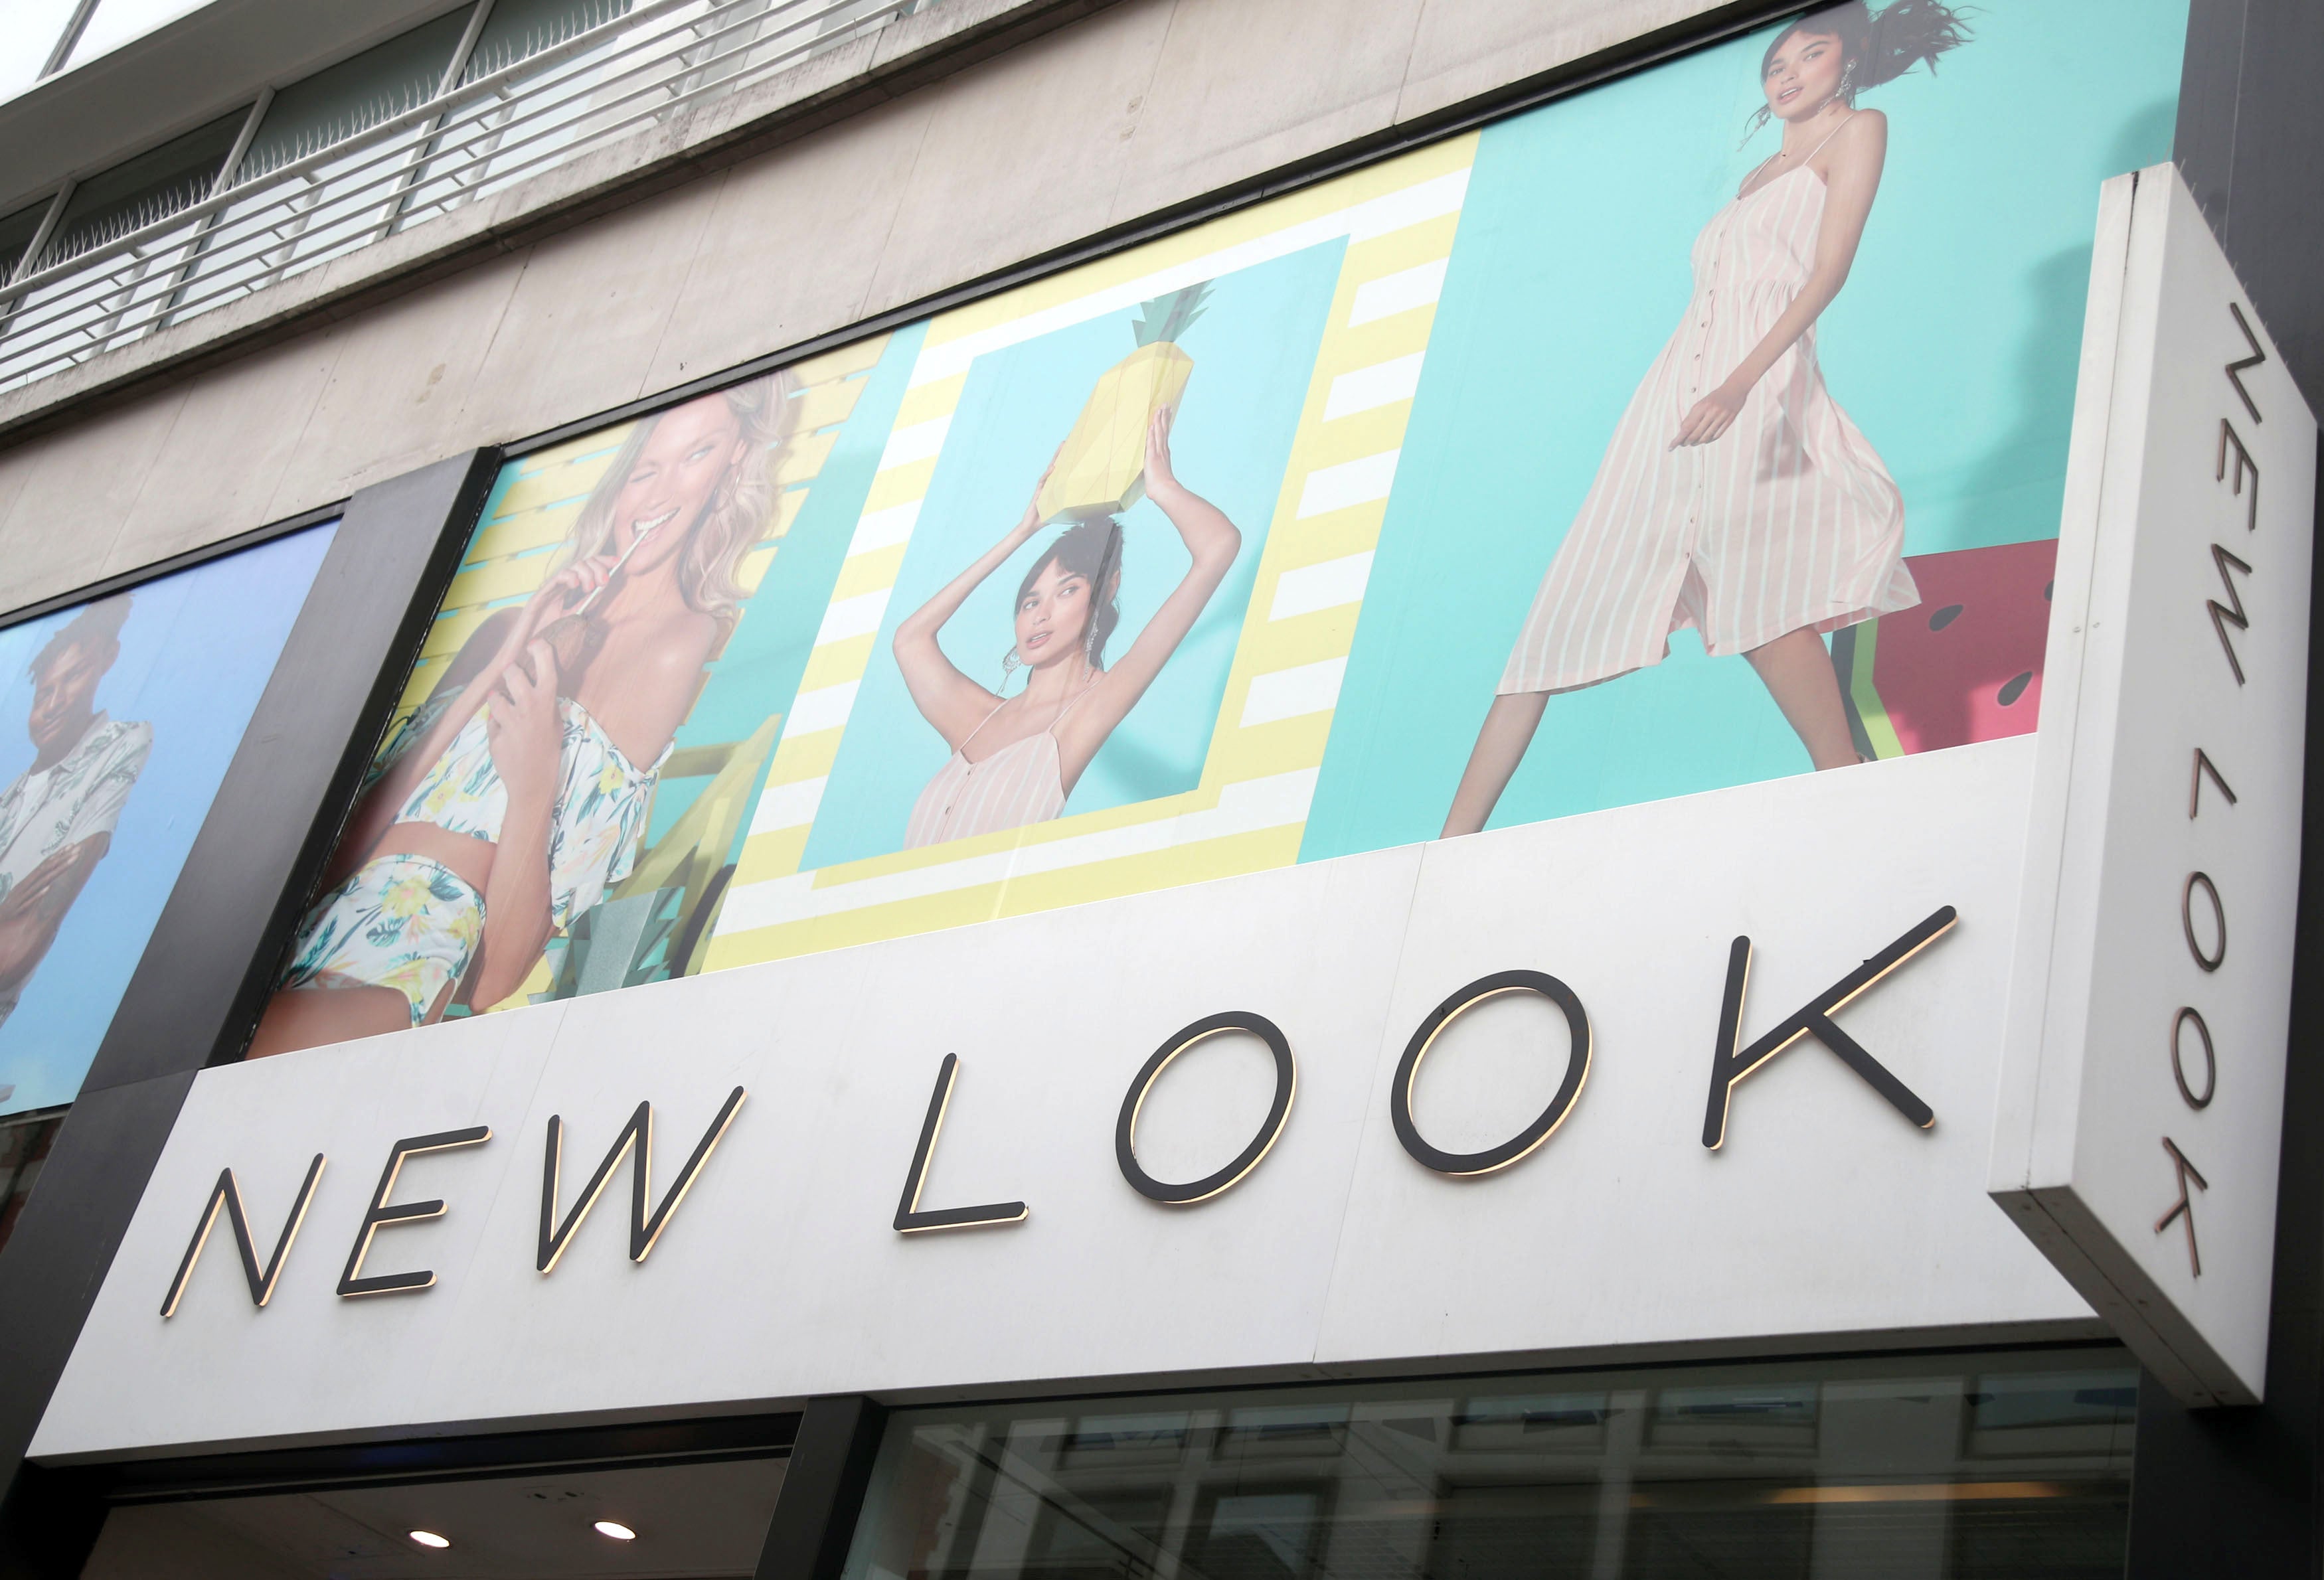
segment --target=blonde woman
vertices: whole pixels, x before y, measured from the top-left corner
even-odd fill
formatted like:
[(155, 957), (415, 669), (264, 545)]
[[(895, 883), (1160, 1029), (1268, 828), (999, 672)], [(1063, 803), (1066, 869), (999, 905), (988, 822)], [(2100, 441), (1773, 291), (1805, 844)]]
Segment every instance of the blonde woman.
[(774, 461), (788, 419), (790, 384), (779, 376), (687, 402), (638, 424), (583, 510), (551, 575), (523, 608), (497, 612), (470, 638), (360, 803), (251, 1045), (254, 1057), (421, 1024), (439, 1017), (456, 994), (485, 1006), (512, 995), (532, 971), (549, 938), (631, 871), (659, 773), (702, 684), (705, 666), (740, 617), (736, 566), (770, 520)]

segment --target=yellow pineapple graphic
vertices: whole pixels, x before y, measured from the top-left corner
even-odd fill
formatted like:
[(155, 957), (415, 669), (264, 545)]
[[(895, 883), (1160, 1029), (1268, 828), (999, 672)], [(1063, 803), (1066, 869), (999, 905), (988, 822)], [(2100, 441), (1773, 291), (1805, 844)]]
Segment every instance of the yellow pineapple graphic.
[(1042, 521), (1096, 519), (1119, 513), (1142, 499), (1146, 433), (1156, 411), (1179, 401), (1193, 370), (1193, 360), (1175, 343), (1201, 315), (1211, 287), (1205, 281), (1145, 302), (1133, 330), (1138, 348), (1102, 373), (1065, 443), (1038, 502)]

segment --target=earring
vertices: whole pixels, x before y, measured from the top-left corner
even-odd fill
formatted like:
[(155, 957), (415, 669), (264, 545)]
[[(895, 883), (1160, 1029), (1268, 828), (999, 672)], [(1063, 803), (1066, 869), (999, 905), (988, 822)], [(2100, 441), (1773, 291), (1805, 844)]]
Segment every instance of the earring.
[(1001, 684), (1004, 689), (1014, 672), (1023, 663), (1018, 650), (1013, 645), (1004, 655), (1002, 666), (1002, 674)]
[(1845, 67), (1836, 96), (1840, 99), (1851, 104), (1854, 88), (1853, 79), (1856, 63), (1850, 60)]

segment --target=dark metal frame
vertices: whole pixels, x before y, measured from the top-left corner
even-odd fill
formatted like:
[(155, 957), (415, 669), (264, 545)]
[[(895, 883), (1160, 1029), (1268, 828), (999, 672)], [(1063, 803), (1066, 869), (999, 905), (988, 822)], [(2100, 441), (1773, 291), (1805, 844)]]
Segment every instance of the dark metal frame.
[[(194, 556), (206, 559), (336, 514), (341, 524), (44, 1168), (42, 1180), (0, 1256), (0, 1323), (13, 1362), (0, 1375), (0, 1575), (77, 1575), (105, 1509), (88, 1477), (25, 1464), (26, 1448), (197, 1072), (240, 1056), (299, 912), (316, 885), (368, 760), (474, 527), (498, 467), (498, 452), (481, 449), (357, 492), (341, 510), (297, 519)], [(105, 583), (23, 615), (113, 589)]]

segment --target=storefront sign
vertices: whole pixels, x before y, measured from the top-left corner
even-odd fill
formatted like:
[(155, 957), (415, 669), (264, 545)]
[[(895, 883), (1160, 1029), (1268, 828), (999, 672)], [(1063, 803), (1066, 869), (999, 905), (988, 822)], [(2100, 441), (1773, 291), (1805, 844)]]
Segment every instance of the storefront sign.
[[(2033, 741), (2021, 739), (1099, 903), (206, 1070), (198, 1080), (42, 1425), (43, 1455), (859, 1390), (1029, 1385), (1060, 1378), (1569, 1354), (1643, 1344), (1733, 1344), (1808, 1331), (1868, 1345), (1910, 1331), (2094, 1335), (2089, 1309), (1983, 1198)], [(221, 1205), (212, 1242), (160, 1313), (226, 1168), (236, 1176), (242, 1233)], [(1747, 1059), (1722, 1147), (1702, 1145), (1703, 1098)], [(1847, 1056), (1853, 1048), (1926, 1106), (1923, 1127)], [(1752, 940), (1748, 995), (1729, 993), (1737, 938)], [(237, 1256), (246, 1236), (265, 1306)]]
[(2300, 841), (2317, 426), (2185, 186), (2167, 165), (2109, 183), (2093, 277), (2056, 598), (1992, 1194), (2177, 1396), (2194, 1406), (2257, 1401), (2264, 1381)]
[[(1458, 988), (1412, 1033), (1388, 1091), (1389, 1116), (1400, 1146), (1422, 1167), (1459, 1179), (1495, 1172), (1529, 1158), (1558, 1128), (1577, 1103), (1591, 1061), (1592, 1039), (1587, 1009), (1574, 990), (1545, 972), (1519, 969), (1493, 973)], [(1262, 1015), (1230, 1011), (1204, 1016), (1167, 1038), (1129, 1084), (1114, 1128), (1115, 1162), (1124, 1181), (1149, 1201), (1174, 1208), (1207, 1203), (1243, 1182), (1285, 1133), (1296, 1089), (1296, 1059), (1283, 1031)], [(1413, 1099), (1421, 1060), (1452, 1024), (1475, 1006), (1512, 992), (1536, 994), (1562, 1011), (1563, 1077), (1548, 1106), (1508, 1140), (1471, 1153), (1445, 1153), (1421, 1136)], [(1137, 1121), (1160, 1078), (1176, 1059), (1212, 1038), (1240, 1033), (1256, 1039), (1268, 1052), (1275, 1076), (1270, 1105), (1243, 1149), (1216, 1171), (1184, 1184), (1157, 1180), (1139, 1159)], [(1952, 929), (1959, 913), (1945, 905), (1812, 999), (1740, 1052), (1736, 1050), (1751, 941), (1738, 937), (1732, 949), (1711, 1065), (1711, 1108), (1703, 1136), (1709, 1149), (1721, 1144), (1732, 1087), (1776, 1055), (1810, 1036), (1826, 1045), (1916, 1127), (1935, 1124), (1933, 1112), (1831, 1017)], [(747, 1093), (734, 1087), (656, 1207), (652, 1205), (654, 1113), (650, 1101), (641, 1101), (568, 1209), (560, 1190), (566, 1124), (562, 1115), (550, 1115), (545, 1131), (537, 1272), (549, 1274), (625, 1157), (632, 1168), (629, 1260), (643, 1263), (731, 1125)], [(402, 1166), (410, 1156), (489, 1143), (490, 1125), (395, 1140), (337, 1288), (340, 1298), (433, 1290), (432, 1270), (363, 1276), (363, 1265), (378, 1229), (441, 1217), (446, 1201), (390, 1202)], [(268, 1304), (327, 1159), (315, 1153), (268, 1263), (261, 1269), (247, 1212), (232, 1167), (226, 1168), (206, 1199), (159, 1313), (172, 1318), (222, 1210), (231, 1227), (254, 1307)], [(948, 1052), (942, 1062), (892, 1226), (898, 1234), (1023, 1224), (1029, 1213), (1023, 1201), (952, 1208), (924, 1208), (921, 1198), (961, 1063)]]

